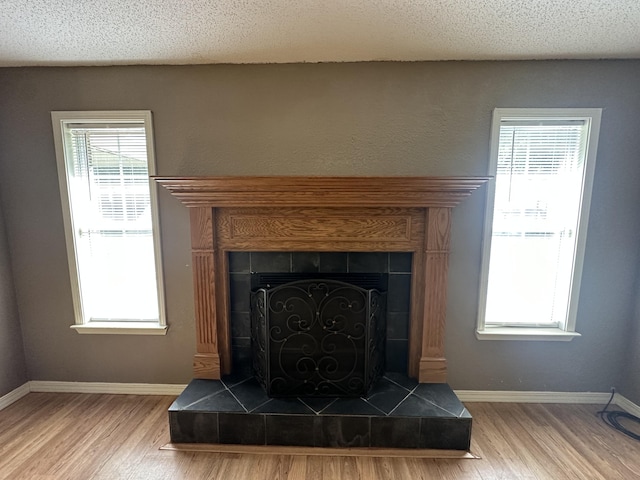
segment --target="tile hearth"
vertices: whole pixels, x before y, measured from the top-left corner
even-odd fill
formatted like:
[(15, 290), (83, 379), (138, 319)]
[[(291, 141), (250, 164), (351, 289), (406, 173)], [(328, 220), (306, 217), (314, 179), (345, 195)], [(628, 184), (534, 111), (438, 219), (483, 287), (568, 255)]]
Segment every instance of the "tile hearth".
[(401, 373), (387, 373), (364, 398), (269, 398), (251, 374), (245, 371), (227, 376), (220, 380), (193, 379), (168, 410), (172, 443), (215, 443), (226, 444), (335, 447), (418, 448), (464, 450), (469, 450), (472, 418), (470, 414), (447, 384), (420, 384)]

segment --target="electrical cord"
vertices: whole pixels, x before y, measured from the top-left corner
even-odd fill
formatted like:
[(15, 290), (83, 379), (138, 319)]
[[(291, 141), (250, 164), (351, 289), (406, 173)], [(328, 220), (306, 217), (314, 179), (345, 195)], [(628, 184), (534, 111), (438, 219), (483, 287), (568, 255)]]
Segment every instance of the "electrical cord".
[(640, 424), (640, 418), (637, 417), (627, 412), (621, 411), (606, 411), (613, 400), (615, 393), (615, 389), (612, 388), (611, 395), (603, 410), (597, 412), (601, 419), (608, 425), (626, 435), (636, 440), (640, 441), (640, 435), (625, 428), (618, 420), (624, 418), (636, 423)]

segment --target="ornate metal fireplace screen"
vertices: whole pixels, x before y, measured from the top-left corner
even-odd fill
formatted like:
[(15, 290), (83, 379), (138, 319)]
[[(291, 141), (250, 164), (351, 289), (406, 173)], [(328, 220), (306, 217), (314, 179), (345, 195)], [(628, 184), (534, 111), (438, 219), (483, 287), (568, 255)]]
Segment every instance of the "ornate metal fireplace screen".
[(269, 396), (281, 397), (296, 396), (363, 396), (383, 373), (385, 366), (386, 318), (386, 274), (333, 274), (319, 279), (317, 274), (297, 274), (259, 273), (253, 275), (251, 301), (251, 331), (254, 372)]

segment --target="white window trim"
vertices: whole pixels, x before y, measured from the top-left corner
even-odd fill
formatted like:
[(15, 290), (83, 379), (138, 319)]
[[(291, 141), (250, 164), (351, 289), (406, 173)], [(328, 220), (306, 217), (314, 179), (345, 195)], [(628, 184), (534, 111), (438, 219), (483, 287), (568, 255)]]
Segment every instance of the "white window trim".
[(119, 334), (142, 335), (165, 335), (168, 328), (166, 325), (161, 325), (156, 323), (144, 322), (96, 322), (95, 321), (85, 324), (75, 324), (70, 327), (80, 334)]
[[(495, 108), (493, 114), (490, 155), (489, 173), (493, 178), (488, 182), (483, 239), (480, 289), (476, 337), (480, 340), (523, 340), (546, 341), (569, 341), (581, 335), (576, 330), (576, 322), (590, 208), (602, 108)], [(515, 117), (519, 119), (532, 119), (557, 117), (565, 119), (586, 119), (589, 123), (588, 145), (586, 151), (586, 165), (575, 255), (573, 279), (571, 289), (567, 322), (564, 328), (544, 328), (509, 326), (485, 326), (485, 313), (488, 284), (489, 262), (491, 243), (495, 194), (495, 177), (497, 170), (500, 124), (501, 120)]]
[(74, 309), (75, 323), (71, 328), (82, 334), (123, 334), (146, 335), (166, 335), (167, 329), (161, 255), (160, 228), (157, 197), (157, 185), (150, 180), (150, 200), (152, 224), (159, 316), (158, 322), (85, 322), (83, 316), (82, 302), (78, 280), (75, 243), (73, 234), (69, 190), (67, 180), (64, 133), (64, 123), (103, 123), (107, 121), (131, 122), (135, 121), (144, 123), (148, 161), (148, 171), (150, 176), (156, 175), (156, 170), (151, 111), (51, 111), (56, 157), (66, 244)]

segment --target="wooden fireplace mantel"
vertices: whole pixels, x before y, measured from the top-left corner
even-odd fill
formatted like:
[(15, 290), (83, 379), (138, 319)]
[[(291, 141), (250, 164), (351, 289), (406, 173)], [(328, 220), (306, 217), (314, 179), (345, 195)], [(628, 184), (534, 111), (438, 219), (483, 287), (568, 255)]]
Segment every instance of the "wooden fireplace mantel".
[(423, 383), (446, 383), (447, 369), (444, 348), (447, 278), (452, 208), (487, 181), (489, 177), (312, 177), (272, 176), (268, 177), (154, 177), (155, 181), (167, 189), (190, 209), (191, 242), (195, 300), (196, 332), (195, 377), (215, 379), (231, 371), (228, 251), (400, 251), (413, 253), (408, 373)]

